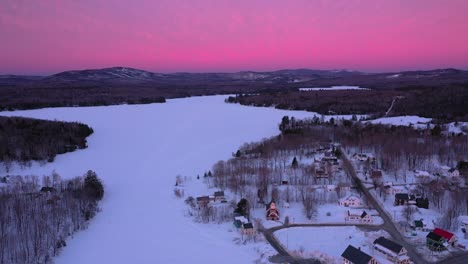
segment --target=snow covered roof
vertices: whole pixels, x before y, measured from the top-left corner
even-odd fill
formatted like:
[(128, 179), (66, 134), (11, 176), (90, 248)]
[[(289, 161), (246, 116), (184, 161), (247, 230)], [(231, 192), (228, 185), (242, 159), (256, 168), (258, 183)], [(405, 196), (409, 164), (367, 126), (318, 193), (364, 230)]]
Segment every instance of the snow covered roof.
[(235, 217), (234, 218), (234, 219), (240, 221), (242, 223), (247, 223), (249, 222), (247, 218), (243, 216), (237, 216)]

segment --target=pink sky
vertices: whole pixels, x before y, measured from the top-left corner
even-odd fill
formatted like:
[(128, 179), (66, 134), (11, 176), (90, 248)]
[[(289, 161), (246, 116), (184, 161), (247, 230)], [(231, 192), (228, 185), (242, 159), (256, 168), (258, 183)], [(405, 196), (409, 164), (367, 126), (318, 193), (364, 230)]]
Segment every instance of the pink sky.
[(195, 72), (212, 71), (265, 70), (290, 68), (347, 69), (376, 72), (450, 67), (468, 69), (468, 0), (257, 0), (112, 0), (0, 0), (0, 74), (10, 73), (21, 74), (49, 74), (74, 69), (99, 68), (115, 66), (133, 67), (158, 72), (190, 71)]

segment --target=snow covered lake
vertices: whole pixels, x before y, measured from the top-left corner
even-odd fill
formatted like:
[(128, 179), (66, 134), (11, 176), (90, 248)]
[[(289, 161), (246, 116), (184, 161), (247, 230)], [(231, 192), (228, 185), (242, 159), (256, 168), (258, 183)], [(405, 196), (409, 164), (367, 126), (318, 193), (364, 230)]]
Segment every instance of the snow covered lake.
[(54, 170), (65, 178), (82, 175), (89, 169), (95, 170), (105, 184), (106, 194), (101, 204), (102, 210), (92, 221), (88, 229), (78, 233), (68, 240), (68, 244), (55, 263), (250, 263), (259, 258), (253, 250), (246, 250), (232, 242), (232, 237), (222, 228), (196, 223), (184, 214), (186, 207), (182, 200), (175, 198), (173, 191), (176, 175), (195, 177), (207, 170), (218, 160), (227, 159), (242, 144), (278, 134), (278, 125), (282, 116), (287, 115), (299, 118), (312, 117), (315, 113), (296, 111), (286, 111), (269, 108), (248, 107), (224, 103), (225, 96), (212, 96), (170, 100), (163, 104), (104, 106), (100, 107), (54, 108), (0, 113), (6, 116), (21, 116), (54, 120), (77, 121), (90, 125), (95, 131), (88, 139), (89, 148), (57, 156), (55, 162), (40, 166), (36, 164), (26, 169), (15, 168), (10, 174), (32, 174), (41, 175), (50, 174)]

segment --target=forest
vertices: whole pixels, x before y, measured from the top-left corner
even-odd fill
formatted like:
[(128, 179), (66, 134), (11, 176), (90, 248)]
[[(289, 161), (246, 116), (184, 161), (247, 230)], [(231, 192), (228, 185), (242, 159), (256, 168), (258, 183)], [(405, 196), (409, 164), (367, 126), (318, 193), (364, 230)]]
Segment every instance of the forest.
[(462, 84), (458, 83), (444, 86), (405, 86), (389, 89), (357, 90), (319, 91), (287, 91), (231, 96), (225, 101), (231, 103), (239, 103), (243, 105), (263, 106), (268, 107), (273, 106), (280, 109), (305, 110), (322, 114), (370, 114), (374, 117), (383, 117), (395, 98), (395, 104), (392, 109), (388, 114), (390, 116), (413, 115), (434, 118), (441, 122), (456, 121), (468, 121), (468, 112), (466, 106), (468, 99), (468, 84)]
[(52, 258), (60, 253), (61, 249), (67, 245), (66, 241), (68, 237), (80, 230), (86, 229), (89, 221), (99, 211), (98, 202), (103, 198), (104, 188), (100, 180), (93, 171), (88, 171), (86, 175), (69, 180), (64, 180), (56, 173), (43, 177), (41, 183), (38, 176), (9, 176), (1, 177), (0, 190), (0, 264), (17, 263), (52, 263)]
[(93, 133), (93, 129), (84, 124), (73, 122), (64, 122), (43, 120), (19, 117), (4, 117), (0, 116), (0, 161), (8, 172), (13, 162), (19, 162), (20, 166), (28, 165), (30, 161), (45, 161), (52, 162), (56, 155), (80, 149), (87, 148), (87, 143), (86, 138)]

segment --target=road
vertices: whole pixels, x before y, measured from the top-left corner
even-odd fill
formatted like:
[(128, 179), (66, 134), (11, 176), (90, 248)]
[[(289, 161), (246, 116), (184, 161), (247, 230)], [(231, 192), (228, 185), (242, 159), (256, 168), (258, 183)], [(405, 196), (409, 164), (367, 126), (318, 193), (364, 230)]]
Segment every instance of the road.
[[(385, 230), (392, 236), (395, 241), (404, 246), (413, 262), (419, 264), (429, 263), (416, 251), (414, 245), (407, 242), (389, 215), (376, 199), (364, 185), (357, 175), (354, 167), (344, 151), (340, 149), (342, 156), (344, 170), (351, 176), (360, 191), (362, 191), (366, 197), (369, 204), (377, 211), (384, 222), (382, 225), (350, 224), (293, 224), (277, 226), (272, 228), (266, 229), (263, 227), (259, 227), (259, 231), (263, 234), (272, 247), (278, 252), (279, 256), (275, 256), (278, 263), (297, 263), (301, 264), (305, 263), (314, 264), (318, 264), (322, 262), (312, 259), (302, 259), (291, 256), (287, 250), (276, 238), (273, 233), (281, 229), (295, 227), (314, 227), (337, 226), (356, 226), (363, 229), (376, 230)], [(437, 263), (452, 264), (466, 264), (468, 259), (468, 252), (453, 253), (451, 256)]]
[(381, 228), (386, 231), (400, 244), (408, 251), (408, 255), (414, 262), (418, 264), (427, 263), (427, 261), (423, 259), (415, 249), (413, 245), (409, 244), (404, 238), (389, 215), (379, 203), (376, 199), (364, 185), (359, 178), (351, 162), (344, 151), (340, 147), (340, 152), (342, 153), (341, 157), (343, 161), (343, 168), (353, 179), (358, 188), (363, 192), (366, 197), (368, 202), (373, 208), (379, 212), (380, 216), (384, 222)]

